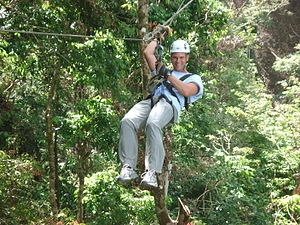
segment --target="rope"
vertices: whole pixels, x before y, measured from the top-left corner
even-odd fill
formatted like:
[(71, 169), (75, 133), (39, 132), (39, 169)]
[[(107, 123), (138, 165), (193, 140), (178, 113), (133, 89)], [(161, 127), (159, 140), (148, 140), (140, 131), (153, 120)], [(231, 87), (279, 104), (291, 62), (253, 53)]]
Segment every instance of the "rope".
[[(110, 37), (100, 37), (89, 35), (91, 36), (85, 35), (72, 34), (56, 33), (44, 32), (30, 31), (12, 30), (8, 30), (0, 29), (0, 33), (11, 33), (30, 34), (42, 35), (53, 36), (70, 37), (77, 38), (104, 39), (120, 40), (139, 41), (145, 41), (144, 39), (140, 38), (130, 38)], [(183, 1), (174, 15), (169, 18), (163, 25), (164, 26), (169, 26), (173, 21), (176, 16), (194, 0), (190, 0), (186, 5), (182, 6), (185, 0), (183, 0)]]
[(139, 41), (143, 41), (143, 39), (137, 38), (126, 38), (110, 37), (106, 37), (90, 36), (86, 35), (70, 34), (58, 33), (42, 32), (30, 31), (12, 30), (6, 30), (0, 29), (0, 33), (2, 32), (9, 33), (13, 33), (30, 34), (43, 35), (54, 36), (69, 37), (80, 38), (84, 38), (101, 39), (105, 39), (122, 40)]
[(185, 0), (183, 0), (183, 1), (175, 14), (168, 19), (163, 25), (164, 26), (169, 26), (173, 21), (176, 16), (185, 8), (194, 0), (191, 0), (186, 4), (183, 6), (182, 5)]

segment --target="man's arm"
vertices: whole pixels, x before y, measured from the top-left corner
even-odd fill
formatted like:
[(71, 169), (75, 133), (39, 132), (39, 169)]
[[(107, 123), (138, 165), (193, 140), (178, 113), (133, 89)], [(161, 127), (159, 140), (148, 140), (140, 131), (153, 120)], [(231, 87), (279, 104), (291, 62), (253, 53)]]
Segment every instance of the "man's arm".
[[(198, 93), (199, 91), (199, 87), (194, 83), (185, 83), (175, 77), (176, 76), (170, 75), (167, 79), (171, 82), (174, 87), (184, 96), (187, 97), (192, 96)], [(155, 49), (157, 45), (157, 41), (156, 40), (152, 40), (147, 46), (144, 51), (144, 55), (148, 64), (150, 70), (153, 71), (156, 69), (156, 64)]]
[(168, 79), (172, 84), (183, 96), (187, 97), (195, 95), (200, 91), (198, 86), (194, 83), (193, 82), (189, 83), (185, 83), (182, 81), (176, 78), (175, 76), (171, 75), (167, 77), (169, 78)]
[(155, 53), (155, 49), (157, 45), (157, 41), (156, 40), (152, 40), (147, 46), (144, 51), (144, 55), (148, 64), (150, 70), (152, 71), (156, 69), (156, 64), (155, 66), (156, 60)]

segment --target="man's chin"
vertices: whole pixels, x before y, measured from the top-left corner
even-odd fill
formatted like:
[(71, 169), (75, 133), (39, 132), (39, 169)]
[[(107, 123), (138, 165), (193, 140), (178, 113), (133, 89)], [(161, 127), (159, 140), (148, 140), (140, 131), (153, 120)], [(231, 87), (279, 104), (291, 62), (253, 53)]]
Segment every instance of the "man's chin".
[(175, 71), (184, 73), (186, 71), (183, 69), (175, 69)]
[(184, 68), (180, 67), (174, 67), (174, 70), (180, 72), (184, 71)]

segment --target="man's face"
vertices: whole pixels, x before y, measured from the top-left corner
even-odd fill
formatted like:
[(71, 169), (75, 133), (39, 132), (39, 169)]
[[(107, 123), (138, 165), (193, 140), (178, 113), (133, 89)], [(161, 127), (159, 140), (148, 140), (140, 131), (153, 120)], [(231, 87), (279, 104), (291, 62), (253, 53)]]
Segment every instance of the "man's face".
[(177, 52), (179, 53), (171, 53), (171, 62), (173, 66), (173, 68), (175, 71), (182, 72), (186, 72), (185, 67), (186, 64), (189, 58), (189, 55), (185, 53)]

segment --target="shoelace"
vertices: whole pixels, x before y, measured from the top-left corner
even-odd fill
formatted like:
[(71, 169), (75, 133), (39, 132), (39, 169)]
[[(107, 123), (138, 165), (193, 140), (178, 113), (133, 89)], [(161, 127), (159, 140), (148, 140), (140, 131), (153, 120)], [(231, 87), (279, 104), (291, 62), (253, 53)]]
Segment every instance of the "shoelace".
[(131, 171), (132, 171), (132, 169), (129, 165), (125, 164), (122, 169), (121, 174), (121, 175), (125, 176), (129, 176)]
[(150, 171), (145, 171), (141, 176), (142, 179), (144, 179), (144, 178), (148, 173), (148, 175), (151, 181), (152, 180), (155, 178), (155, 171), (153, 170), (148, 170)]

